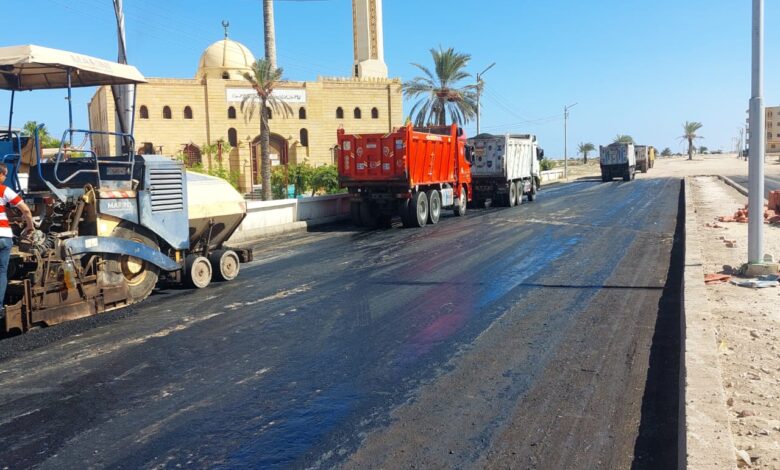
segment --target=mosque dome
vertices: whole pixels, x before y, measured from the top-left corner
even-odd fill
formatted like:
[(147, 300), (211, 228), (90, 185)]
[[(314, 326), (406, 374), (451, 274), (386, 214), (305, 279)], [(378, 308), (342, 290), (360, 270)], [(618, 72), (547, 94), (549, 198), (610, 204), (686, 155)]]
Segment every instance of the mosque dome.
[(216, 79), (230, 79), (237, 80), (242, 78), (244, 72), (248, 71), (256, 60), (248, 48), (240, 43), (226, 38), (210, 45), (201, 55), (196, 78), (201, 79), (205, 78)]

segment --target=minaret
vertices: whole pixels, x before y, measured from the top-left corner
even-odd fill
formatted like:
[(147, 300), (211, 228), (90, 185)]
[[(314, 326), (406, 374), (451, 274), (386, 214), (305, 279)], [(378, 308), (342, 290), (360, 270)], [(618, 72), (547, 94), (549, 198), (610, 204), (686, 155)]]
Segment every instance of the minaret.
[(353, 76), (360, 78), (387, 78), (388, 74), (387, 66), (384, 61), (383, 46), (382, 15), (382, 0), (352, 0), (353, 14), (354, 67)]

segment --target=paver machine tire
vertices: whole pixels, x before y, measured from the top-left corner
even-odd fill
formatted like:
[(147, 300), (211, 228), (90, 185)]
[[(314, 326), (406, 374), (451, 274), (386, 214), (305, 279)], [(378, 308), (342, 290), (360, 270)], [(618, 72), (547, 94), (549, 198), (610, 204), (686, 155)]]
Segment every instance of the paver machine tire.
[(238, 276), (240, 269), (240, 260), (238, 255), (235, 251), (227, 249), (223, 249), (219, 250), (216, 250), (210, 253), (208, 258), (213, 270), (213, 278), (218, 281), (231, 281)]
[(195, 254), (190, 254), (185, 259), (185, 267), (183, 275), (185, 284), (193, 288), (204, 288), (208, 286), (212, 279), (212, 266), (208, 258)]
[[(105, 259), (105, 271), (108, 276), (119, 274), (128, 287), (128, 304), (139, 302), (147, 298), (152, 292), (157, 283), (159, 274), (159, 268), (151, 263), (128, 255), (106, 254)], [(112, 232), (112, 236), (141, 243), (156, 250), (160, 247), (154, 236), (146, 233), (146, 231), (138, 227), (119, 225)]]

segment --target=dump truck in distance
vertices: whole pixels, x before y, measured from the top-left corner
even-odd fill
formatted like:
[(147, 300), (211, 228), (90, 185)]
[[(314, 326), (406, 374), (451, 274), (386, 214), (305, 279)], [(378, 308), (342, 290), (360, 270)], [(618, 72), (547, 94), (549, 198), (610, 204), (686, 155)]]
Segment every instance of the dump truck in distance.
[(493, 204), (498, 203), (509, 207), (521, 204), (525, 195), (529, 201), (533, 201), (541, 184), (539, 160), (543, 159), (544, 151), (538, 147), (535, 135), (503, 135), (481, 134), (467, 141), (473, 149), (472, 180), (474, 195), (473, 199), (476, 205), (484, 204), (489, 198)]
[(648, 169), (653, 167), (655, 159), (655, 148), (651, 146), (641, 145), (636, 145), (635, 147), (636, 167), (640, 172), (645, 173), (649, 170)]
[(385, 134), (347, 134), (344, 129), (339, 129), (337, 135), (338, 142), (337, 153), (339, 180), (341, 187), (347, 188), (352, 197), (350, 209), (353, 222), (357, 225), (371, 228), (379, 226), (390, 227), (393, 216), (398, 215), (405, 227), (421, 227), (429, 223), (434, 224), (439, 221), (442, 209), (452, 209), (457, 217), (466, 213), (467, 204), (472, 195), (470, 164), (470, 151), (460, 128), (453, 124), (449, 126), (417, 128), (408, 125)]
[(605, 182), (610, 181), (615, 177), (621, 177), (626, 181), (630, 181), (635, 178), (636, 160), (635, 149), (633, 144), (627, 143), (613, 143), (606, 146), (600, 146), (600, 165), (602, 181)]

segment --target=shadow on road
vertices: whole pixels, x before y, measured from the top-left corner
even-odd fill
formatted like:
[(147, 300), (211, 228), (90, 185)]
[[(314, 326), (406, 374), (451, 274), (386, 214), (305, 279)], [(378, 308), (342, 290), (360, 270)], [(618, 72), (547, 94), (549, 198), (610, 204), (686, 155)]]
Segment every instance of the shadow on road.
[(678, 214), (667, 280), (659, 304), (659, 309), (650, 353), (648, 375), (642, 403), (639, 434), (635, 443), (633, 469), (677, 468), (678, 464), (679, 402), (680, 398), (681, 296), (681, 289), (684, 264), (684, 191), (681, 189), (678, 204)]

